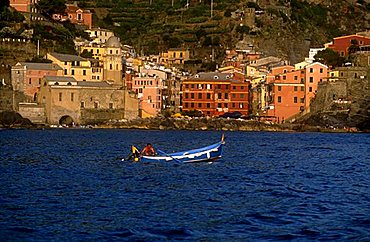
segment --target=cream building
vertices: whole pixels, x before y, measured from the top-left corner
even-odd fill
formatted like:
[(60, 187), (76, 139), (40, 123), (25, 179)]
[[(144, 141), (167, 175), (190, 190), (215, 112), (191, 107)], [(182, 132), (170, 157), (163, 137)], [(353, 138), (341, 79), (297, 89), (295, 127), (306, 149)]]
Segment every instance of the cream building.
[(103, 44), (107, 42), (110, 37), (114, 36), (114, 34), (112, 31), (105, 29), (97, 28), (94, 28), (84, 31), (87, 32), (92, 40), (93, 43), (99, 44)]
[(45, 108), (46, 118), (46, 123), (51, 124), (60, 124), (63, 119), (70, 118), (76, 124), (84, 125), (89, 124), (98, 123), (110, 120), (133, 119), (138, 116), (138, 101), (135, 94), (131, 93), (124, 89), (115, 86), (104, 81), (100, 82), (87, 82), (79, 81), (72, 77), (46, 76), (43, 80), (38, 97), (38, 103)]

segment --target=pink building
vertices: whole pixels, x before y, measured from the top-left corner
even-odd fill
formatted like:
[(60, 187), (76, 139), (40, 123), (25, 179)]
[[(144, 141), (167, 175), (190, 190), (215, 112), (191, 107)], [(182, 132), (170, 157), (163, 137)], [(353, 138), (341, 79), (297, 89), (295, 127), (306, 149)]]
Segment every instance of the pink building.
[(49, 63), (30, 63), (24, 62), (26, 63), (18, 63), (14, 66), (12, 66), (11, 71), (11, 75), (13, 90), (23, 93), (28, 99), (28, 101), (36, 101), (36, 96), (40, 88), (41, 82), (44, 76), (63, 76), (63, 69), (59, 66), (55, 64)]
[(141, 111), (141, 117), (146, 117), (155, 116), (160, 113), (162, 105), (162, 86), (163, 88), (162, 82), (160, 78), (152, 77), (132, 77), (132, 90), (136, 92), (139, 100), (139, 108)]

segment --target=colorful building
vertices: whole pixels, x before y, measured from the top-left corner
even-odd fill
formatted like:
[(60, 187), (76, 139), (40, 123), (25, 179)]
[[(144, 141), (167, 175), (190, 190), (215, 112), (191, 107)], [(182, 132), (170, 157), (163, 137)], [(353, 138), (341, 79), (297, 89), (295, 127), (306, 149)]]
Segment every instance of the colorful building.
[(43, 18), (38, 12), (36, 5), (37, 4), (39, 0), (10, 0), (9, 2), (11, 7), (24, 14), (27, 19), (28, 17), (31, 21), (34, 20), (43, 20)]
[(267, 84), (266, 97), (267, 103), (262, 109), (261, 115), (264, 115), (275, 118), (279, 122), (283, 122), (287, 119), (299, 114), (304, 111), (308, 112), (312, 100), (315, 96), (319, 83), (327, 80), (328, 74), (328, 66), (316, 62), (305, 66), (303, 69), (296, 69), (292, 66), (284, 66), (273, 68), (270, 74), (266, 75), (266, 86)]
[(44, 76), (51, 76), (63, 75), (63, 69), (56, 64), (50, 63), (38, 63), (20, 62), (13, 66), (12, 65), (11, 71), (11, 75), (13, 90), (23, 93), (26, 97), (28, 99), (23, 101), (35, 102), (36, 100), (37, 94), (40, 88), (41, 82)]
[(348, 55), (350, 46), (354, 44), (356, 42), (358, 47), (369, 45), (370, 45), (370, 38), (365, 36), (357, 35), (350, 35), (346, 36), (343, 36), (335, 38), (334, 38), (332, 42), (325, 44), (325, 48), (329, 48), (339, 53), (343, 57)]
[(80, 46), (80, 51), (81, 53), (85, 50), (91, 53), (93, 58), (99, 62), (102, 69), (102, 73), (103, 75), (102, 80), (110, 81), (118, 85), (123, 85), (122, 72), (123, 68), (122, 59), (123, 57), (120, 40), (118, 37), (112, 36), (103, 44), (90, 43), (86, 45)]
[(77, 4), (66, 4), (66, 9), (64, 14), (54, 14), (53, 17), (54, 20), (63, 21), (69, 21), (72, 23), (85, 26), (90, 29), (92, 28), (92, 14), (89, 10), (85, 10), (81, 8), (78, 7)]
[(55, 64), (62, 67), (64, 76), (74, 77), (78, 81), (103, 81), (103, 74), (102, 70), (99, 66), (99, 64), (79, 56), (66, 54), (52, 53), (47, 53), (47, 59), (51, 60)]
[(139, 102), (139, 108), (141, 111), (141, 117), (145, 118), (146, 117), (150, 117), (155, 116), (161, 112), (162, 108), (162, 92), (163, 86), (162, 79), (155, 77), (144, 76), (140, 74), (140, 75), (132, 77), (132, 89), (137, 95)]
[(174, 49), (170, 49), (166, 52), (162, 53), (161, 52), (160, 63), (171, 66), (174, 65), (180, 65), (185, 63), (185, 61), (190, 59), (190, 52), (188, 49), (178, 48), (172, 48)]
[(226, 73), (211, 72), (209, 73), (199, 73), (183, 81), (182, 86), (182, 111), (200, 110), (205, 116), (217, 116), (225, 113), (238, 111), (245, 115), (249, 115), (249, 82), (238, 81), (234, 79), (232, 74)]

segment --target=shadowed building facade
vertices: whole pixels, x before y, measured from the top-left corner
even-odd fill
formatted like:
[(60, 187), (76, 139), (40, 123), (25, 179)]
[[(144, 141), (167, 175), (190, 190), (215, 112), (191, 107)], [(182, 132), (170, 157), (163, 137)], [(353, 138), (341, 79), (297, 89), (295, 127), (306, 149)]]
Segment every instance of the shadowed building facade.
[(119, 88), (106, 82), (88, 82), (78, 81), (72, 77), (65, 77), (47, 76), (43, 78), (38, 99), (39, 104), (45, 108), (46, 118), (46, 123), (51, 124), (59, 124), (62, 119), (69, 116), (75, 124), (87, 124), (104, 122), (109, 120), (132, 119), (138, 117), (138, 101), (135, 94), (129, 92), (123, 88)]

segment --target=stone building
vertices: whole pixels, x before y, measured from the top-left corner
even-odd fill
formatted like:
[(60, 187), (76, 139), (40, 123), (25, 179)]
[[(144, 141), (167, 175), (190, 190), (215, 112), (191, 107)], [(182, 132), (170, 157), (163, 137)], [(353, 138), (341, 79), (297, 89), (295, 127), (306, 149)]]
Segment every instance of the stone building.
[(46, 118), (46, 123), (51, 124), (59, 124), (68, 117), (73, 123), (82, 125), (99, 123), (111, 120), (132, 119), (138, 117), (138, 101), (135, 94), (129, 92), (123, 88), (120, 88), (106, 82), (88, 82), (78, 81), (72, 77), (67, 77), (47, 76), (43, 78), (38, 99), (38, 103), (45, 108)]

